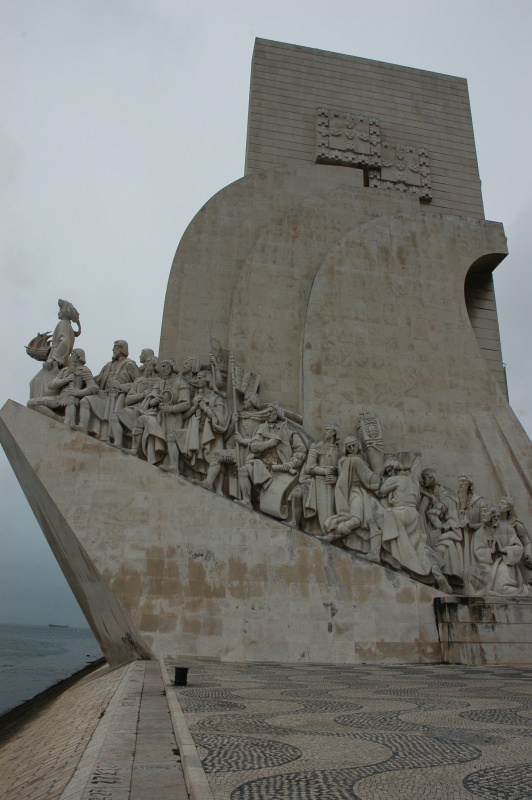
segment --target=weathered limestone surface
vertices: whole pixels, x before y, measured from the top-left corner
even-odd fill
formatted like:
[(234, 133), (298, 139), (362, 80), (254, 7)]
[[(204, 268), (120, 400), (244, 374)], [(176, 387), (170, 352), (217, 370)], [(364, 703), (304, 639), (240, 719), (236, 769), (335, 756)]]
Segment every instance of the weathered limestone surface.
[(489, 598), (453, 597), (440, 597), (435, 600), (435, 609), (441, 645), (442, 662), (468, 664), (476, 666), (486, 664), (530, 664), (532, 660), (532, 642), (530, 638), (530, 631), (532, 627), (532, 600), (495, 597)]
[[(314, 162), (316, 155), (316, 109), (323, 107), (379, 119), (381, 136), (388, 141), (426, 147), (429, 153), (433, 198), (427, 209), (434, 211), (483, 218), (483, 207), (467, 84), (466, 79), (361, 58), (278, 42), (258, 39), (255, 44), (251, 76), (246, 159), (246, 174), (282, 165), (298, 166)], [(341, 171), (359, 172), (349, 168)]]
[[(178, 248), (168, 283), (157, 366), (154, 353), (139, 368), (128, 356), (127, 341), (116, 341), (111, 362), (82, 388), (62, 388), (70, 404), (67, 426), (9, 402), (1, 413), (0, 438), (56, 556), (111, 663), (148, 655), (176, 654), (236, 661), (384, 662), (440, 660), (433, 600), (442, 590), (528, 596), (532, 553), (532, 446), (507, 401), (492, 274), (508, 252), (502, 224), (485, 220), (465, 80), (262, 40), (257, 41), (253, 63), (245, 177), (215, 194), (192, 220)], [(379, 437), (356, 442), (357, 422), (371, 418)], [(514, 630), (526, 651), (532, 638), (528, 621)], [(237, 380), (237, 368), (256, 379), (251, 393)], [(52, 414), (64, 397), (34, 399)], [(368, 558), (338, 548), (340, 538)], [(434, 476), (420, 483), (416, 463)], [(492, 508), (501, 497), (508, 501), (505, 512)], [(58, 381), (73, 381), (66, 366)], [(502, 660), (496, 647), (487, 659)], [(456, 493), (459, 476), (467, 490)], [(392, 572), (383, 561), (406, 571)]]
[[(390, 450), (412, 447), (422, 450), (425, 465), (437, 466), (445, 483), (454, 486), (460, 470), (469, 469), (486, 496), (513, 495), (520, 510), (532, 514), (531, 487), (532, 447), (503, 394), (502, 362), (486, 359), (473, 329), (464, 296), (464, 284), (471, 269), (488, 274), (506, 254), (506, 242), (501, 224), (475, 219), (419, 211), (417, 199), (380, 193), (342, 183), (343, 174), (357, 171), (316, 165), (291, 173), (282, 170), (247, 177), (215, 196), (190, 225), (178, 249), (169, 282), (159, 352), (178, 352), (178, 360), (203, 348), (207, 329), (227, 345), (236, 358), (262, 374), (262, 396), (279, 398), (285, 407), (301, 413), (306, 429), (317, 439), (324, 420), (337, 419), (343, 432), (350, 432), (359, 413), (372, 409), (381, 418)], [(297, 186), (302, 192), (300, 205), (268, 221), (267, 211), (276, 211), (280, 196), (286, 195), (293, 204)], [(232, 237), (226, 223), (239, 207), (244, 222)]]
[[(72, 528), (72, 516), (64, 512), (76, 507), (78, 525), (88, 533), (88, 520), (95, 520), (101, 534), (102, 562), (106, 559), (107, 532), (113, 529), (113, 518), (100, 517), (98, 513), (99, 502), (93, 481), (93, 469), (96, 465), (90, 459), (92, 440), (79, 434), (75, 436), (72, 452), (86, 453), (83, 463), (63, 459), (66, 432), (68, 441), (72, 436), (67, 427), (21, 406), (9, 400), (0, 413), (0, 439), (19, 482), (56, 558), (108, 661), (113, 667), (126, 663), (135, 658), (149, 658), (152, 654), (141, 634), (131, 623), (125, 611), (91, 558), (86, 548), (91, 541)], [(107, 484), (107, 491), (114, 494), (112, 473), (108, 472), (101, 477)], [(9, 410), (22, 413), (17, 426), (10, 424)], [(45, 421), (44, 429), (39, 423)], [(51, 446), (52, 437), (57, 438)]]
[[(136, 642), (143, 642), (159, 657), (182, 655), (209, 657), (229, 661), (257, 661), (337, 663), (439, 661), (439, 645), (432, 603), (438, 592), (391, 570), (372, 564), (285, 525), (251, 511), (107, 446), (8, 400), (1, 413), (2, 437), (13, 436), (13, 445), (8, 454), (26, 493), (39, 499), (33, 503), (38, 515), (42, 505), (62, 509), (62, 526), (43, 525), (46, 535), (110, 663), (120, 659), (108, 640), (108, 627), (129, 631)], [(110, 623), (109, 597), (121, 618)]]

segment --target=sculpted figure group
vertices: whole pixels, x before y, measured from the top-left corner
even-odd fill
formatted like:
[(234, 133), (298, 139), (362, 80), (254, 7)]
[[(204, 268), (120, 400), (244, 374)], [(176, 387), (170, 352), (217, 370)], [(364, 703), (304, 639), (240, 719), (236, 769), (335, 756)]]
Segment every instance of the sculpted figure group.
[(53, 336), (38, 334), (39, 354), (27, 352), (44, 363), (41, 372), (32, 380), (28, 405), (110, 445), (258, 511), (283, 520), (324, 541), (353, 550), (366, 559), (401, 570), (450, 594), (527, 596), (532, 565), (532, 539), (522, 522), (516, 517), (511, 497), (501, 497), (497, 506), (474, 492), (472, 476), (460, 474), (456, 491), (442, 485), (434, 468), (422, 469), (420, 452), (385, 453), (379, 421), (372, 413), (360, 416), (355, 433), (346, 436), (341, 447), (338, 424), (326, 423), (321, 440), (315, 441), (304, 431), (296, 414), (286, 411), (277, 401), (261, 404), (258, 393), (260, 377), (236, 364), (216, 341), (206, 365), (195, 355), (185, 358), (180, 373), (173, 357), (158, 358), (151, 348), (142, 350), (139, 367), (130, 357), (126, 340), (115, 341), (110, 360), (95, 377), (86, 365), (84, 350), (73, 347), (75, 334), (70, 324), (74, 320), (80, 330), (78, 313), (70, 303), (59, 300), (59, 322)]

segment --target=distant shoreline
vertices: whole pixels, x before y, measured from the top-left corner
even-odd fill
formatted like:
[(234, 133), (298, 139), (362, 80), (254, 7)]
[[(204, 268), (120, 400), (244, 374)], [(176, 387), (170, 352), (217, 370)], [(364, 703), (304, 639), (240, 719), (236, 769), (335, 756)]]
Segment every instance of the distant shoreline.
[[(70, 676), (59, 681), (30, 699), (0, 715), (0, 746), (12, 737), (18, 730), (22, 726), (37, 716), (47, 705), (82, 678), (107, 664), (105, 657), (101, 657), (91, 662), (82, 669), (77, 671)], [(69, 627), (67, 626), (50, 626), (54, 627)]]

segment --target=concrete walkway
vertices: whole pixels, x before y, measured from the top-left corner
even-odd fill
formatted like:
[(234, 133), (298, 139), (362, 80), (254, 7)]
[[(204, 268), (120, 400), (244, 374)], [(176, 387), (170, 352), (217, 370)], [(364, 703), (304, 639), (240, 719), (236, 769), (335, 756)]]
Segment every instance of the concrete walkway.
[(136, 662), (113, 671), (105, 668), (85, 677), (72, 687), (40, 708), (38, 698), (34, 716), (28, 719), (0, 747), (0, 799), (7, 800), (145, 800), (184, 800), (188, 798), (161, 672), (161, 666), (156, 662)]
[(187, 686), (173, 686), (174, 659), (164, 664), (137, 662), (117, 670), (102, 669), (86, 677), (51, 702), (0, 745), (0, 798), (12, 800), (195, 800), (399, 800), (475, 800), (525, 800), (532, 797), (532, 668), (471, 668), (452, 666), (328, 666), (190, 663)]

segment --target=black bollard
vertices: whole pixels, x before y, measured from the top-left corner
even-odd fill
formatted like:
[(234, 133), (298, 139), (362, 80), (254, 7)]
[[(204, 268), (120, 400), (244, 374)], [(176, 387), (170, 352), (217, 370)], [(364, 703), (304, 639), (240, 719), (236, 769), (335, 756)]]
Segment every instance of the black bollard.
[(187, 680), (188, 668), (184, 667), (175, 667), (174, 674), (174, 685), (179, 686), (183, 686), (187, 685)]

